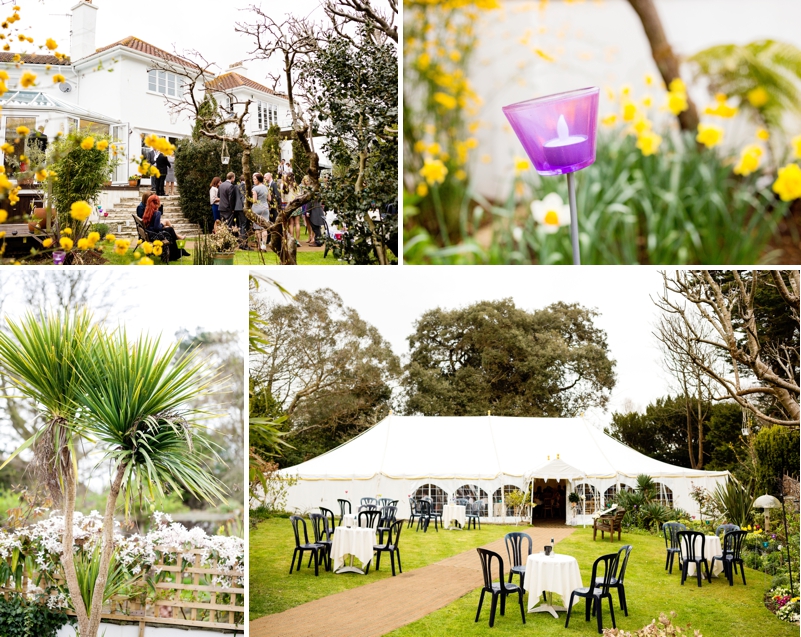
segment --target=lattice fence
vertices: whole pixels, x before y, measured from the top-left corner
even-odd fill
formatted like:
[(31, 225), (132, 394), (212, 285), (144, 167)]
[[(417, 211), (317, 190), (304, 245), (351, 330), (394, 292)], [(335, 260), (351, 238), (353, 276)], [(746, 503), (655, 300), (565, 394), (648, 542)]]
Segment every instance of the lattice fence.
[[(165, 547), (156, 547), (161, 556), (149, 571), (143, 574), (141, 580), (133, 583), (131, 587), (135, 592), (130, 596), (115, 596), (103, 608), (101, 617), (115, 622), (138, 623), (140, 637), (144, 635), (146, 624), (154, 624), (232, 630), (242, 630), (244, 625), (244, 601), (245, 589), (234, 583), (243, 573), (218, 568), (214, 561), (209, 565), (203, 565), (205, 551), (201, 549), (176, 549)], [(6, 581), (0, 588), (7, 596), (12, 593), (20, 594), (27, 591), (28, 578), (24, 577), (19, 587), (15, 588), (13, 580)], [(35, 572), (30, 579), (35, 582), (37, 578)]]

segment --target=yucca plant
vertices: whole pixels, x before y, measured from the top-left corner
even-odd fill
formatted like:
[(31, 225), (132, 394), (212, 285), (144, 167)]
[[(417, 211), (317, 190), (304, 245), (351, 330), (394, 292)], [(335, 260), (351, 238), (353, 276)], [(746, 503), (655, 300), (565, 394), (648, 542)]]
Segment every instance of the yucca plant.
[[(208, 502), (223, 500), (224, 487), (209, 471), (209, 462), (216, 456), (201, 427), (193, 421), (199, 414), (188, 406), (193, 399), (209, 392), (218, 379), (192, 351), (177, 356), (177, 345), (163, 349), (158, 339), (144, 338), (131, 343), (123, 329), (111, 333), (94, 325), (91, 314), (85, 311), (47, 315), (40, 319), (30, 315), (18, 322), (10, 322), (11, 335), (0, 333), (0, 363), (9, 373), (20, 391), (33, 399), (46, 415), (46, 426), (31, 437), (17, 452), (35, 443), (37, 463), (63, 492), (65, 522), (63, 569), (78, 622), (78, 633), (83, 637), (97, 634), (113, 549), (113, 518), (119, 496), (123, 496), (126, 514), (136, 496), (163, 495), (166, 488), (186, 491)], [(90, 603), (83, 601), (87, 586), (81, 586), (74, 562), (72, 524), (75, 505), (77, 462), (74, 447), (79, 437), (105, 451), (103, 462), (109, 463), (113, 477), (104, 515), (102, 548), (96, 569), (90, 571), (96, 574)]]
[(750, 524), (753, 508), (754, 497), (751, 483), (744, 485), (731, 479), (724, 484), (718, 484), (713, 494), (713, 499), (716, 507), (728, 522), (743, 527)]
[[(102, 554), (99, 543), (96, 543), (93, 550), (89, 552), (81, 551), (76, 554), (75, 566), (82, 599), (85, 609), (90, 607), (96, 585), (98, 580)], [(118, 562), (116, 551), (113, 551), (108, 570), (109, 574), (105, 584), (104, 593), (102, 597), (102, 604), (114, 597), (121, 595), (136, 579), (129, 576), (122, 564)], [(74, 602), (70, 599), (72, 606), (74, 611)]]

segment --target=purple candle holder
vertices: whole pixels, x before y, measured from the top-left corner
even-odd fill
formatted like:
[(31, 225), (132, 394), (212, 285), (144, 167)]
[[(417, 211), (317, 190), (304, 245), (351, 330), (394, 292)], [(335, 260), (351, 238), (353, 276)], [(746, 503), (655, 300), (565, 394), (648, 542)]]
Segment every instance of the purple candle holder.
[(575, 196), (575, 185), (572, 173), (594, 163), (596, 155), (596, 141), (599, 88), (591, 87), (529, 100), (506, 106), (502, 109), (538, 173), (544, 176), (567, 174), (571, 220), (571, 237), (574, 264), (580, 264), (578, 221)]
[(549, 176), (572, 173), (594, 163), (596, 155), (596, 140), (599, 88), (591, 87), (529, 100), (506, 106), (502, 109), (538, 173)]
[(54, 265), (63, 265), (66, 257), (66, 251), (58, 250), (53, 252), (52, 257), (53, 255), (53, 261)]

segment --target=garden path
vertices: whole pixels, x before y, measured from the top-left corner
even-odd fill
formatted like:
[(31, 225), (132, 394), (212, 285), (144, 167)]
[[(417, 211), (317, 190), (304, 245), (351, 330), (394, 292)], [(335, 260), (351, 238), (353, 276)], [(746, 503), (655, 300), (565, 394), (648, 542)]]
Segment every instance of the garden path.
[[(323, 634), (329, 637), (377, 637), (421, 618), (449, 604), (483, 584), (480, 563), (474, 548), (433, 564), (306, 603), (288, 610), (253, 620), (249, 625), (249, 637), (318, 637)], [(552, 537), (558, 542), (570, 535), (574, 529), (563, 526), (537, 526), (519, 529), (531, 535), (534, 548), (549, 544)], [(499, 553), (506, 559), (505, 539), (501, 538), (482, 547)], [(388, 559), (384, 568), (390, 568)]]

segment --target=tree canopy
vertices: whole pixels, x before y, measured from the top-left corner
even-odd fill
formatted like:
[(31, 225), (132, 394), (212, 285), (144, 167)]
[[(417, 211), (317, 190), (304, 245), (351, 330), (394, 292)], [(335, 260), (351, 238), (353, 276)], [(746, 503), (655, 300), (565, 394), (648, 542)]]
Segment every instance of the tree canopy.
[(604, 331), (594, 325), (597, 312), (576, 304), (558, 303), (530, 312), (516, 307), (511, 298), (498, 301), (485, 301), (455, 310), (434, 309), (425, 313), (415, 324), (415, 333), (409, 337), (410, 356), (403, 382), (407, 400), (407, 413), (429, 415), (480, 415), (489, 410), (498, 415), (517, 416), (574, 416), (591, 407), (604, 407), (615, 382), (614, 361), (610, 358)]

